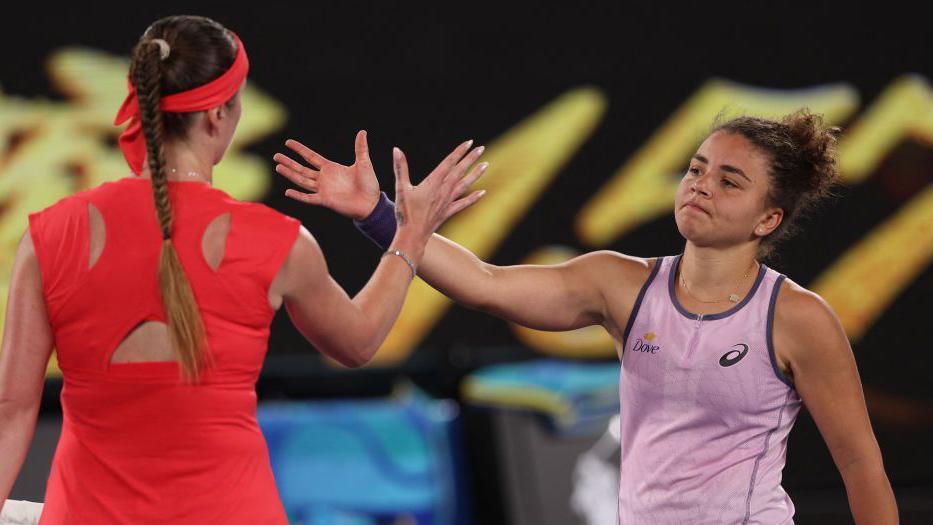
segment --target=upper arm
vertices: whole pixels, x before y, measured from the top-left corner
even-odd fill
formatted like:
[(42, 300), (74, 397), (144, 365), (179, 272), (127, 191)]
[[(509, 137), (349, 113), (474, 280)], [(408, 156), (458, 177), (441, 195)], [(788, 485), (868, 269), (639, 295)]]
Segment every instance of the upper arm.
[(868, 459), (880, 461), (880, 453), (871, 426), (854, 355), (842, 325), (830, 307), (821, 297), (793, 283), (785, 283), (779, 293), (775, 314), (775, 346), (781, 349), (792, 372), (796, 389), (822, 434), (838, 468), (843, 472), (850, 464)]
[(647, 276), (648, 270), (646, 261), (609, 251), (597, 251), (578, 256), (562, 264), (538, 266), (534, 265), (525, 265), (491, 268), (492, 278), (489, 294), (493, 301), (491, 311), (529, 328), (556, 331), (572, 330), (592, 325), (605, 325), (616, 318), (615, 298), (633, 289), (632, 300)]
[(272, 289), (283, 298), (289, 317), (302, 335), (318, 349), (344, 364), (353, 365), (352, 354), (340, 352), (352, 338), (351, 322), (359, 312), (348, 295), (330, 275), (321, 248), (307, 229), (302, 226), (297, 239), (273, 281)]
[(6, 309), (2, 346), (0, 350), (0, 405), (36, 409), (39, 405), (47, 367), (53, 346), (53, 337), (44, 300), (41, 274), (32, 239), (28, 231), (20, 241), (13, 267)]

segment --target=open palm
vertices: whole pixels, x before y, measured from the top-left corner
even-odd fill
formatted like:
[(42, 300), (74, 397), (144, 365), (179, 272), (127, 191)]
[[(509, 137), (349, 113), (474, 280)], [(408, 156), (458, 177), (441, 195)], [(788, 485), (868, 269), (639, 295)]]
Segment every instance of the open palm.
[(355, 162), (349, 167), (330, 160), (297, 141), (293, 140), (286, 141), (286, 146), (300, 156), (308, 166), (302, 164), (281, 153), (277, 153), (272, 159), (277, 163), (275, 170), (309, 193), (304, 193), (294, 189), (287, 190), (286, 195), (298, 200), (330, 209), (342, 215), (361, 220), (368, 216), (378, 202), (380, 195), (379, 183), (370, 159), (366, 131), (361, 131), (356, 134), (355, 145)]

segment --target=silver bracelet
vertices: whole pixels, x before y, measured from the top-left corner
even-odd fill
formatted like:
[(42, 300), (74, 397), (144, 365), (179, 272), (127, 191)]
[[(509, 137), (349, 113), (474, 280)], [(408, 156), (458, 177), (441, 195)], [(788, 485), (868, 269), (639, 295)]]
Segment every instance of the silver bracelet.
[(410, 267), (412, 274), (413, 279), (417, 274), (416, 268), (414, 264), (410, 258), (406, 254), (400, 250), (395, 249), (384, 252), (383, 256), (390, 254), (395, 255), (399, 257), (404, 260), (406, 264)]

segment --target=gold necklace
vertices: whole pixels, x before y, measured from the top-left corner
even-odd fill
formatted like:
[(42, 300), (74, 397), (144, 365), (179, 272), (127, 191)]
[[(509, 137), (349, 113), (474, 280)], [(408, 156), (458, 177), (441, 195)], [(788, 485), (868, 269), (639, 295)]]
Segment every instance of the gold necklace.
[[(708, 304), (712, 304), (724, 302), (727, 300), (733, 303), (737, 303), (739, 301), (739, 297), (737, 293), (733, 293), (728, 296), (728, 299), (722, 299), (710, 301), (702, 300), (693, 295), (688, 286), (684, 277), (683, 269), (681, 267), (680, 272), (680, 283), (688, 295), (693, 299), (701, 303)], [(734, 284), (733, 288), (737, 287), (740, 284), (747, 278), (752, 269), (755, 265), (756, 261), (753, 260), (753, 264), (748, 269), (739, 281)]]

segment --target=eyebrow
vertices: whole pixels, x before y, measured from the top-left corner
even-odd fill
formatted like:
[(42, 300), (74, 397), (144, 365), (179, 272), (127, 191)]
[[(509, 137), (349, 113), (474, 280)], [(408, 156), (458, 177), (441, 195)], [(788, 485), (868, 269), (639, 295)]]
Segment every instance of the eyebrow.
[[(751, 183), (751, 179), (740, 169), (734, 166), (725, 164), (720, 166), (721, 170), (729, 173), (733, 173), (741, 176), (747, 180)], [(709, 163), (707, 159), (703, 156), (699, 154), (695, 154), (692, 158), (705, 164)]]

